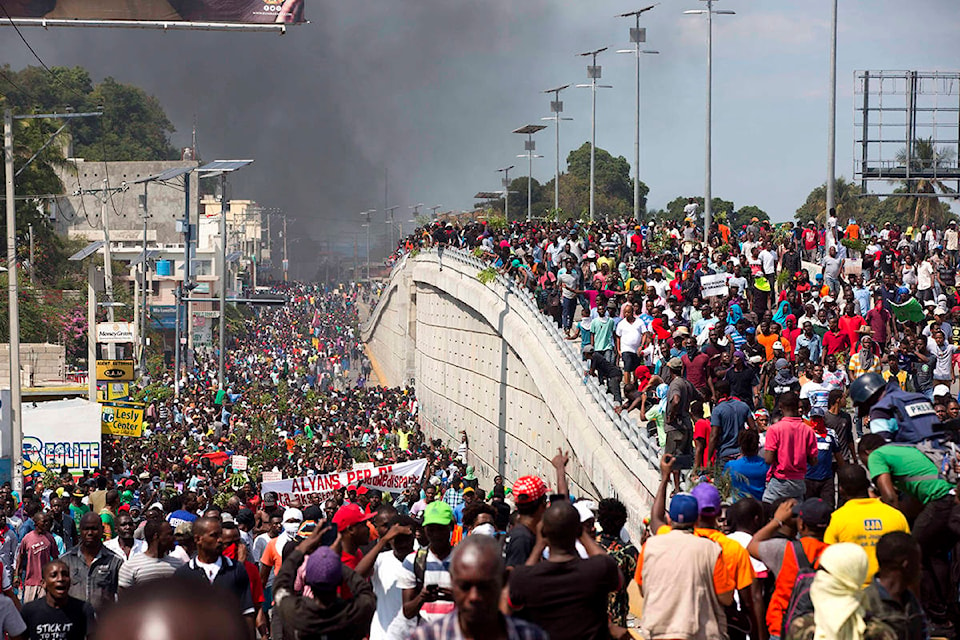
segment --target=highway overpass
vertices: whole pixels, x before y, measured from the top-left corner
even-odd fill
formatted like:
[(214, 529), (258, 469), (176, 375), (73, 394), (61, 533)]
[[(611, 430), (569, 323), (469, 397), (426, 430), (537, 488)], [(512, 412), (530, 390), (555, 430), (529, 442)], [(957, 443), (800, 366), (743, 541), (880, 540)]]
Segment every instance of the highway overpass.
[(579, 342), (566, 341), (554, 323), (539, 311), (530, 293), (502, 276), (485, 285), (476, 276), (487, 264), (462, 251), (446, 249), (441, 270), (435, 249), (404, 257), (391, 272), (382, 295), (360, 329), (384, 385), (393, 386), (415, 382), (424, 432), (455, 447), (461, 431), (468, 432), (470, 447), (469, 463), (474, 465), (483, 487), (491, 487), (493, 475), (502, 474), (508, 483), (525, 474), (537, 473), (553, 485), (551, 459), (559, 447), (572, 453), (568, 473), (573, 495), (592, 498), (617, 497), (628, 506), (630, 531), (637, 532), (648, 510), (659, 479), (657, 445), (647, 437), (645, 427), (615, 413), (612, 400), (593, 378), (586, 378), (579, 356)]

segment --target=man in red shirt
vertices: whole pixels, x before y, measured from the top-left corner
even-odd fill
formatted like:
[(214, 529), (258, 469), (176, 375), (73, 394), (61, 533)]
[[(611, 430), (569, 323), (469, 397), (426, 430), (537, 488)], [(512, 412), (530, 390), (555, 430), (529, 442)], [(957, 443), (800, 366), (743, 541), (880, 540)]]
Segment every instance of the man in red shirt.
[(788, 391), (779, 398), (779, 404), (783, 417), (766, 432), (764, 451), (765, 462), (770, 465), (763, 497), (763, 503), (773, 503), (782, 498), (793, 498), (801, 501), (806, 493), (805, 477), (808, 465), (816, 465), (818, 458), (818, 448), (815, 433), (801, 418), (799, 408), (800, 400), (798, 394)]
[(347, 503), (339, 508), (333, 519), (339, 533), (339, 538), (331, 548), (340, 553), (343, 564), (354, 570), (364, 555), (360, 548), (369, 543), (370, 533), (367, 522), (377, 514), (365, 514), (358, 504)]
[(824, 335), (822, 339), (822, 356), (824, 361), (828, 355), (840, 354), (844, 354), (850, 351), (851, 347), (851, 343), (848, 334), (840, 330), (838, 318), (834, 317), (829, 320), (828, 330)]
[(50, 522), (48, 514), (38, 511), (34, 516), (35, 529), (29, 532), (23, 537), (18, 550), (15, 564), (14, 587), (23, 586), (23, 594), (21, 599), (24, 604), (43, 597), (43, 577), (42, 572), (44, 565), (51, 560), (58, 558), (58, 550), (55, 540), (48, 530)]

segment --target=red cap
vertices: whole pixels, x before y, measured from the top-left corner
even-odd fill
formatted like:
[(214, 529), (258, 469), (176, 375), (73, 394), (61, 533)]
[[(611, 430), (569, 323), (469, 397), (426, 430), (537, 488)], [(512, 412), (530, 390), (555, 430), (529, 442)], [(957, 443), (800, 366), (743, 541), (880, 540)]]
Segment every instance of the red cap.
[(368, 493), (369, 489), (364, 486), (362, 486), (357, 489), (357, 495), (364, 495)]
[(347, 503), (340, 507), (333, 518), (333, 523), (336, 524), (338, 531), (342, 531), (356, 524), (373, 518), (376, 514), (364, 514), (358, 505), (351, 503)]
[(535, 502), (546, 495), (548, 491), (546, 483), (540, 478), (536, 476), (522, 476), (513, 484), (512, 493), (514, 499), (517, 504), (523, 504)]
[(358, 490), (357, 489), (356, 485), (348, 485), (347, 490), (347, 492), (355, 492)]

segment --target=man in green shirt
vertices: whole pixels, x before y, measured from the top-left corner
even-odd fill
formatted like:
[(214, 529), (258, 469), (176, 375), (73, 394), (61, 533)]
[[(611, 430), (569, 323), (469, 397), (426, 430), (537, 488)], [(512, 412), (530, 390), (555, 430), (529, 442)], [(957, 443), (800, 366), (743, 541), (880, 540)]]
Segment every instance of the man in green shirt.
[(958, 599), (951, 579), (950, 554), (959, 538), (950, 528), (951, 515), (960, 508), (952, 492), (953, 486), (941, 478), (936, 464), (922, 452), (910, 445), (888, 444), (881, 434), (867, 434), (860, 440), (858, 453), (862, 462), (866, 464), (872, 481), (879, 491), (884, 502), (909, 513), (908, 505), (902, 505), (898, 493), (913, 499), (922, 507), (912, 525), (913, 535), (922, 549), (921, 599), (934, 627), (932, 635), (953, 637), (953, 628), (950, 618), (952, 606)]
[(590, 325), (591, 341), (595, 352), (599, 354), (610, 363), (616, 363), (616, 355), (614, 349), (613, 333), (616, 324), (613, 318), (608, 315), (606, 307), (602, 304), (598, 304), (597, 309), (597, 317), (592, 320)]

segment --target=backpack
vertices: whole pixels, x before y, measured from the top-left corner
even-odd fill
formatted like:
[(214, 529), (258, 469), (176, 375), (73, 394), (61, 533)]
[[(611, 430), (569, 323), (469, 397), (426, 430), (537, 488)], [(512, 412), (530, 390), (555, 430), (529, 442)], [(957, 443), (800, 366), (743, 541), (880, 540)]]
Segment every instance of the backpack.
[(815, 567), (810, 563), (800, 542), (795, 540), (791, 543), (798, 567), (796, 578), (787, 607), (784, 612), (782, 621), (781, 638), (785, 638), (792, 621), (808, 613), (812, 613), (814, 609), (810, 595), (810, 591), (816, 572)]

